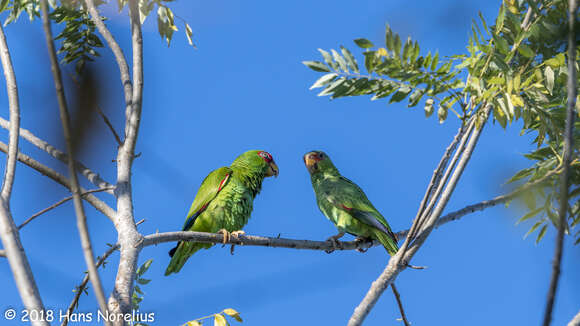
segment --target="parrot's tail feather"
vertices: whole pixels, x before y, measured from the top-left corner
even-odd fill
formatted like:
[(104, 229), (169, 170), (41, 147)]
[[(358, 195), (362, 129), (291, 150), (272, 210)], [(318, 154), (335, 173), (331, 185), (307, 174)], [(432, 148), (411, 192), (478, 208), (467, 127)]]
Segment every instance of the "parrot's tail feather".
[(201, 249), (205, 249), (210, 248), (212, 244), (197, 243), (189, 242), (179, 242), (177, 246), (168, 252), (172, 258), (165, 272), (165, 276), (175, 273), (179, 272), (190, 256), (196, 252)]
[(395, 255), (398, 250), (399, 249), (395, 238), (378, 230), (376, 230), (375, 235), (376, 235), (378, 239), (390, 255)]

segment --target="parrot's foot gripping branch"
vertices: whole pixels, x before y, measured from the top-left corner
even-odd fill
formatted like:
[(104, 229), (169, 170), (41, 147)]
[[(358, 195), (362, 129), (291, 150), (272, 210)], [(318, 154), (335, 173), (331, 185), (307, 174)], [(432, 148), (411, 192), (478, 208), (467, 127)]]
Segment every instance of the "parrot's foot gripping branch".
[(344, 236), (345, 232), (341, 232), (336, 235), (330, 237), (325, 241), (330, 241), (332, 245), (333, 249), (329, 250), (325, 250), (325, 252), (329, 254), (333, 252), (338, 249), (343, 250), (343, 246), (342, 245), (338, 239)]
[(373, 239), (369, 238), (361, 237), (356, 237), (354, 241), (358, 244), (368, 244), (368, 247), (366, 248), (357, 248), (356, 250), (361, 253), (366, 253), (371, 246), (372, 248), (373, 243)]

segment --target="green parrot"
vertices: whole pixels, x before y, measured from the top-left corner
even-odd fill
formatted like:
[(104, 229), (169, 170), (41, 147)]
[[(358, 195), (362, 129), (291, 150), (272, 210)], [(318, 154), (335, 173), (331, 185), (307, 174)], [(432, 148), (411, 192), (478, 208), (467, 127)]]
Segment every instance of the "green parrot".
[(378, 240), (385, 248), (390, 255), (394, 255), (398, 250), (397, 239), (386, 220), (371, 203), (363, 191), (354, 183), (341, 175), (328, 156), (323, 151), (314, 151), (304, 154), (304, 162), (310, 175), (318, 206), (322, 213), (337, 226), (340, 233), (329, 238), (335, 248), (339, 245), (338, 240), (346, 233), (354, 235), (361, 239), (369, 239)]
[[(278, 168), (273, 159), (272, 155), (267, 152), (258, 150), (250, 150), (237, 157), (229, 167), (222, 167), (211, 172), (203, 181), (192, 204), (183, 227), (182, 231), (192, 231), (216, 233), (223, 233), (225, 243), (230, 235), (237, 236), (244, 233), (240, 229), (247, 223), (253, 208), (253, 199), (261, 191), (262, 182), (265, 177), (278, 176)], [(180, 241), (169, 253), (171, 260), (165, 272), (166, 276), (170, 274), (179, 272), (189, 257), (202, 248), (210, 248), (213, 244), (208, 244)]]

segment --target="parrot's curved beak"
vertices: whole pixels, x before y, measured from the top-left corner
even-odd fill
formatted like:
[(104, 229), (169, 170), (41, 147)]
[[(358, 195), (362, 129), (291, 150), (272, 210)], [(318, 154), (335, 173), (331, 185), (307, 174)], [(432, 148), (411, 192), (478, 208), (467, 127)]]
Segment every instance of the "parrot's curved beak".
[(266, 177), (274, 176), (277, 177), (279, 173), (279, 171), (278, 167), (274, 161), (271, 161), (269, 164), (268, 171), (267, 169)]

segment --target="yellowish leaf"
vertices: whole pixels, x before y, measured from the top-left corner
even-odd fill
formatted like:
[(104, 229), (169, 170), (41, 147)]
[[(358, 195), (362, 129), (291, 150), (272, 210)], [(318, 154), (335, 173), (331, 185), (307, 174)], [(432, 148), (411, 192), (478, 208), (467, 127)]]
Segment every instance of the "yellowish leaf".
[(214, 317), (214, 326), (226, 326), (228, 325), (227, 321), (223, 315), (219, 314), (215, 314)]
[(381, 56), (387, 56), (388, 54), (386, 49), (384, 48), (379, 48), (377, 52), (378, 55)]
[(514, 94), (511, 94), (511, 99), (514, 106), (518, 107), (522, 107), (524, 106), (524, 102), (522, 98), (518, 95)]
[(186, 326), (202, 326), (202, 325), (199, 321), (195, 320), (191, 321), (190, 321), (186, 323)]
[(223, 312), (231, 317), (232, 317), (238, 321), (238, 322), (242, 322), (243, 321), (241, 317), (240, 316), (239, 312), (231, 308), (227, 308), (223, 310)]

